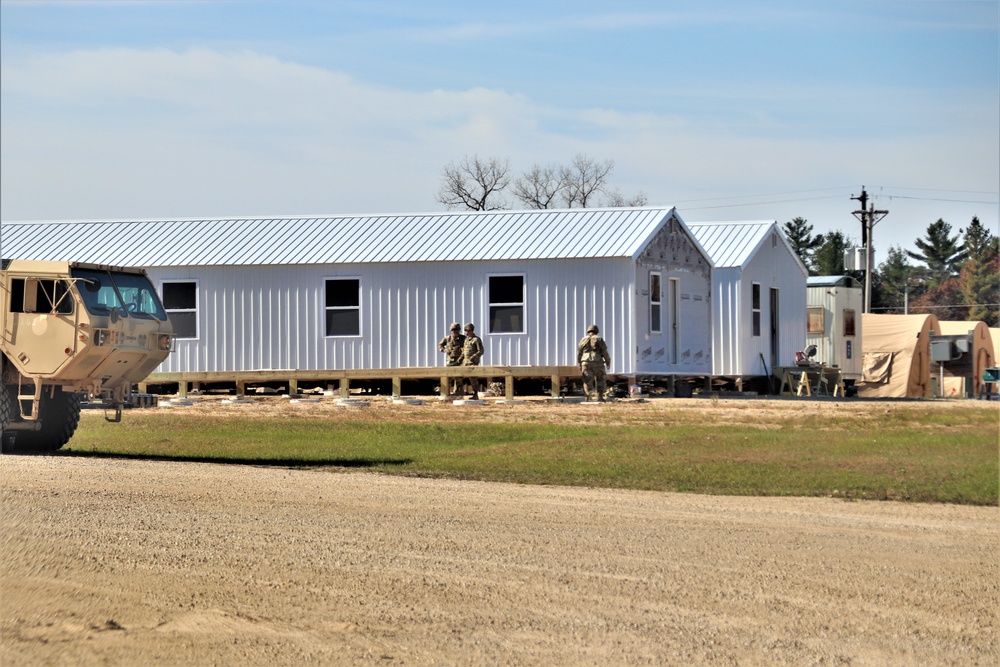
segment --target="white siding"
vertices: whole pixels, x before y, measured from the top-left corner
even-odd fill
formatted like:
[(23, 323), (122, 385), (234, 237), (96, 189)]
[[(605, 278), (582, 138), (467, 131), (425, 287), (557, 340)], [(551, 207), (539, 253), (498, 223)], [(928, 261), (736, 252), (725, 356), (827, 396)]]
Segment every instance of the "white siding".
[[(638, 258), (636, 269), (637, 303), (634, 329), (637, 341), (635, 354), (638, 374), (661, 375), (708, 375), (712, 374), (711, 325), (711, 268), (709, 259), (683, 225), (671, 223), (659, 231)], [(662, 329), (660, 333), (652, 332), (649, 322), (649, 272), (658, 272), (661, 276)], [(676, 344), (673, 339), (670, 313), (675, 307), (677, 314)], [(671, 280), (676, 282), (676, 295), (671, 287)], [(672, 353), (676, 345), (676, 358)]]
[[(149, 270), (152, 281), (197, 279), (200, 340), (178, 340), (175, 351), (156, 372), (265, 370), (269, 369), (328, 370), (439, 366), (444, 360), (436, 345), (452, 321), (474, 322), (485, 346), (484, 365), (574, 365), (576, 344), (588, 323), (598, 323), (609, 345), (613, 361), (611, 373), (634, 374), (632, 328), (634, 291), (632, 261), (622, 258), (580, 260), (377, 264), (353, 264), (329, 266), (266, 266), (159, 268)], [(524, 334), (491, 334), (488, 330), (488, 279), (491, 274), (524, 274), (526, 289)], [(325, 279), (338, 277), (359, 278), (361, 286), (361, 336), (330, 338), (325, 336)]]
[[(713, 269), (713, 375), (732, 377), (766, 375), (773, 365), (792, 365), (796, 351), (802, 350), (806, 344), (806, 271), (781, 238), (772, 236), (780, 233), (775, 225), (772, 232), (759, 240), (759, 245), (746, 255), (744, 265)], [(771, 360), (771, 313), (770, 294), (772, 289), (778, 290), (777, 359)], [(754, 282), (760, 285), (760, 336), (754, 336), (752, 322), (752, 291)]]
[[(718, 375), (743, 375), (737, 369), (753, 368), (753, 364), (746, 363), (746, 358), (751, 352), (747, 341), (751, 336), (750, 302), (751, 294), (749, 286), (745, 289), (741, 280), (743, 272), (738, 268), (714, 268), (713, 273), (712, 285), (713, 299), (712, 304), (713, 374)], [(765, 373), (757, 362), (759, 375)]]
[[(796, 351), (802, 350), (806, 344), (806, 276), (797, 270), (797, 265), (781, 244), (773, 249), (769, 242), (765, 241), (759, 252), (743, 271), (741, 293), (744, 300), (741, 314), (733, 314), (734, 318), (742, 316), (745, 321), (742, 326), (743, 332), (739, 339), (743, 342), (742, 357), (731, 373), (717, 373), (725, 375), (760, 375), (764, 373), (760, 358), (761, 353), (767, 362), (768, 371), (774, 365), (794, 365)], [(778, 290), (779, 304), (777, 338), (778, 344), (776, 364), (772, 362), (770, 337), (771, 315), (769, 294), (772, 288)], [(751, 285), (755, 282), (761, 284), (761, 335), (757, 337), (752, 336), (751, 305)]]
[[(810, 284), (807, 291), (807, 305), (824, 308), (824, 333), (807, 334), (807, 343), (817, 345), (817, 354), (814, 361), (841, 368), (846, 379), (861, 379), (863, 365), (862, 346), (862, 330), (863, 290), (859, 287), (853, 287), (841, 284), (832, 284), (837, 281), (835, 276), (831, 284)], [(854, 310), (855, 336), (844, 336), (844, 310)], [(840, 278), (845, 281), (851, 279)]]

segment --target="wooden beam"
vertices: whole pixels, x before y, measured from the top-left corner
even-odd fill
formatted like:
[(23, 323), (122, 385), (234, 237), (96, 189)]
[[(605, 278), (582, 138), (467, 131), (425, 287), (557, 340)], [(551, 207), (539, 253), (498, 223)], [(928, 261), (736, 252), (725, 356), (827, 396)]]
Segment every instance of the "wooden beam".
[(179, 396), (187, 396), (189, 383), (193, 390), (200, 388), (202, 383), (234, 383), (239, 396), (245, 395), (247, 385), (278, 382), (288, 383), (290, 393), (297, 393), (301, 382), (319, 383), (331, 391), (335, 381), (341, 397), (349, 398), (351, 384), (374, 380), (391, 381), (392, 393), (400, 396), (403, 380), (434, 380), (439, 381), (441, 396), (450, 395), (452, 383), (467, 378), (489, 379), (503, 376), (505, 387), (505, 398), (513, 400), (515, 381), (522, 378), (551, 379), (551, 396), (558, 397), (567, 379), (582, 377), (579, 366), (488, 366), (405, 367), (388, 369), (314, 370), (271, 369), (242, 371), (184, 372), (153, 373), (144, 380), (144, 385), (177, 384)]

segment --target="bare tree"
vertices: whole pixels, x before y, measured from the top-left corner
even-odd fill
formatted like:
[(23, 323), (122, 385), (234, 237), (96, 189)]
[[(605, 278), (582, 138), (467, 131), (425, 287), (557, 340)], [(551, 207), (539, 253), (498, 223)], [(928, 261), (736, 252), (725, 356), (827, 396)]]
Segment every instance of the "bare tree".
[(606, 200), (606, 206), (615, 208), (634, 207), (639, 207), (647, 205), (648, 201), (644, 192), (640, 191), (631, 198), (626, 198), (617, 187), (607, 193)]
[(528, 208), (539, 209), (546, 209), (551, 208), (559, 194), (566, 188), (566, 184), (560, 177), (560, 170), (555, 166), (543, 167), (536, 164), (532, 169), (514, 181), (512, 190), (514, 196)]
[(436, 199), (449, 208), (464, 208), (470, 210), (494, 210), (506, 208), (501, 192), (511, 183), (508, 175), (510, 168), (508, 160), (500, 160), (494, 157), (487, 160), (480, 159), (477, 155), (470, 159), (467, 155), (457, 166), (453, 162), (444, 168), (441, 188)]
[[(614, 160), (598, 161), (579, 153), (568, 166), (535, 166), (511, 183), (509, 161), (492, 158), (485, 160), (476, 156), (464, 158), (459, 164), (451, 163), (443, 169), (443, 181), (436, 199), (449, 208), (462, 208), (470, 210), (494, 210), (507, 208), (502, 192), (512, 184), (512, 195), (527, 208), (540, 209), (553, 208), (558, 200), (568, 208), (584, 208), (602, 205), (610, 207), (637, 207), (647, 205), (647, 198), (643, 191), (627, 199), (618, 188), (608, 189), (607, 178), (614, 168)], [(598, 195), (604, 195), (604, 202), (598, 201)]]
[(562, 193), (563, 199), (568, 208), (579, 207), (584, 208), (593, 205), (592, 198), (605, 190), (607, 177), (614, 168), (614, 160), (608, 160), (599, 162), (583, 154), (578, 154), (573, 160), (569, 167), (563, 167), (560, 172), (560, 178), (565, 184), (565, 188)]

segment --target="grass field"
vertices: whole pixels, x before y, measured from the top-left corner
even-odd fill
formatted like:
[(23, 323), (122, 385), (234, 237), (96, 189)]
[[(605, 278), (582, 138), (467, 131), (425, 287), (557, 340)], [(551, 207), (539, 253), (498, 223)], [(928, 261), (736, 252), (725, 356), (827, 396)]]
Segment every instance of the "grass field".
[(438, 405), (404, 409), (378, 405), (367, 411), (320, 408), (297, 412), (278, 402), (244, 411), (202, 407), (188, 411), (162, 409), (127, 412), (122, 424), (109, 424), (95, 414), (85, 414), (73, 440), (61, 451), (70, 455), (106, 455), (293, 466), (363, 467), (385, 473), (551, 485), (570, 485), (731, 495), (812, 496), (997, 505), (1000, 452), (997, 404), (924, 402), (899, 406), (882, 403), (845, 402), (833, 404), (795, 402), (702, 400), (683, 404), (660, 401), (581, 408), (488, 406), (464, 413)]

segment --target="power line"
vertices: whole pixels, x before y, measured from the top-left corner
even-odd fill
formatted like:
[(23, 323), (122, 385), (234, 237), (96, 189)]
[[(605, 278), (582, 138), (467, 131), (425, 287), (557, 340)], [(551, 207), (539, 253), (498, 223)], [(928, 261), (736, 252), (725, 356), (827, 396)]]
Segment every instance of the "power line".
[(915, 188), (892, 186), (878, 186), (882, 189), (907, 190), (912, 190), (932, 192), (946, 192), (968, 194), (977, 194), (998, 195), (1000, 193), (993, 191), (977, 191), (959, 190), (945, 189), (923, 188)]
[[(891, 200), (894, 199), (905, 199), (914, 200), (933, 201), (959, 203), (980, 204), (988, 204), (995, 205), (1000, 204), (998, 201), (984, 201), (972, 200), (950, 199), (919, 197), (900, 195), (890, 195), (882, 194), (878, 196), (886, 197)], [(984, 193), (988, 195), (993, 193)]]
[[(842, 197), (838, 195), (832, 196), (793, 199), (753, 202), (747, 202), (731, 204), (725, 204), (713, 206), (687, 207), (684, 208), (685, 211), (713, 209), (722, 208), (742, 207), (751, 206), (785, 203), (790, 203), (831, 199), (841, 199)], [(708, 200), (690, 200), (693, 201), (710, 201)], [(684, 202), (674, 202), (680, 204)]]
[(721, 200), (779, 196), (796, 194), (800, 194), (812, 192), (821, 192), (835, 190), (850, 190), (851, 186), (844, 186), (842, 187), (833, 187), (792, 191), (742, 195), (723, 197), (716, 197), (676, 201), (677, 204), (702, 201), (717, 201)]
[[(738, 203), (685, 207), (686, 210), (702, 210), (812, 201), (839, 199), (839, 195), (763, 201), (750, 201), (756, 198), (834, 191), (850, 192), (854, 186), (842, 186), (789, 191), (682, 200), (671, 202), (677, 205), (701, 202), (720, 202), (734, 200), (744, 200)], [(999, 205), (999, 201), (976, 200), (926, 197), (898, 194), (888, 194), (885, 190), (901, 190), (966, 194), (996, 195), (1000, 193), (989, 191), (979, 191), (889, 186), (877, 186), (880, 192), (873, 197), (886, 197), (890, 199), (902, 199), (956, 203)]]

